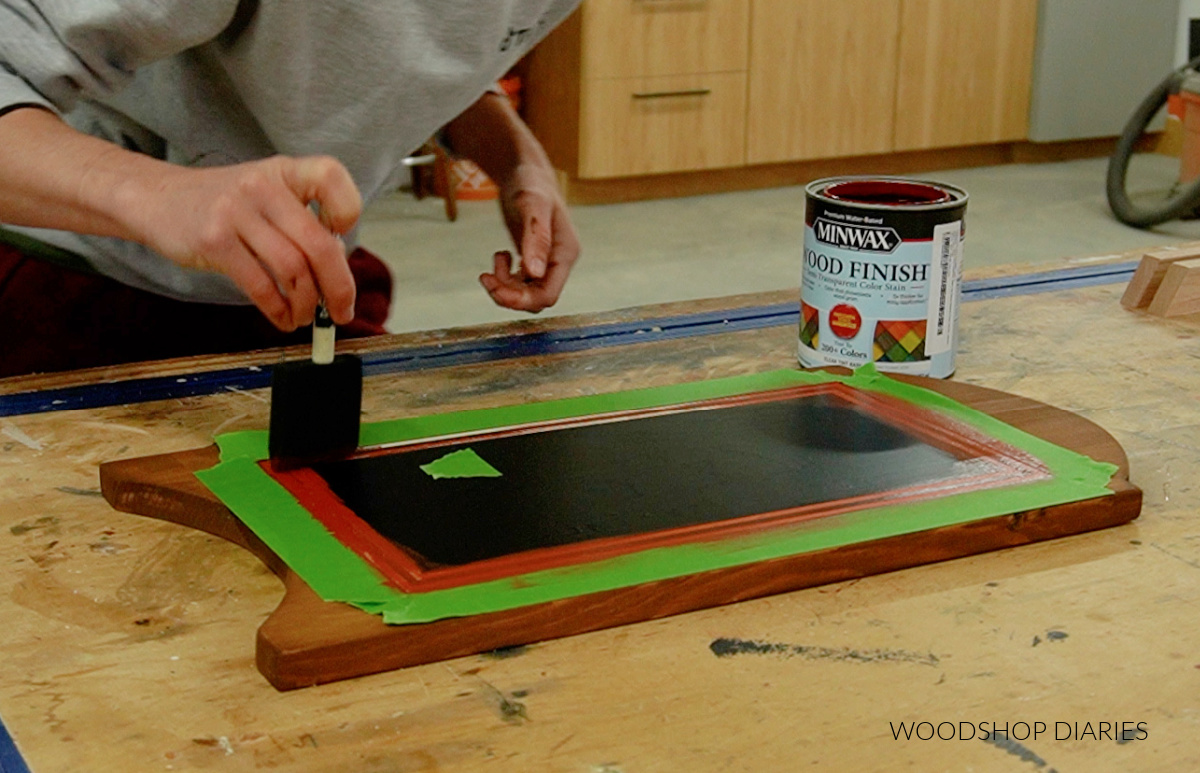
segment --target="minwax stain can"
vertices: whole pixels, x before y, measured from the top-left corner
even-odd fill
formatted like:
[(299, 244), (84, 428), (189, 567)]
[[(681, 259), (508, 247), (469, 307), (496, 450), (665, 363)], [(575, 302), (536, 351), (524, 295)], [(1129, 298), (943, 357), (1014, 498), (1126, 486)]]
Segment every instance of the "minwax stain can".
[(953, 186), (926, 181), (882, 177), (846, 177), (818, 180), (808, 185), (798, 355), (802, 367), (842, 366), (854, 368), (873, 361), (880, 371), (944, 378), (954, 373), (967, 193)]

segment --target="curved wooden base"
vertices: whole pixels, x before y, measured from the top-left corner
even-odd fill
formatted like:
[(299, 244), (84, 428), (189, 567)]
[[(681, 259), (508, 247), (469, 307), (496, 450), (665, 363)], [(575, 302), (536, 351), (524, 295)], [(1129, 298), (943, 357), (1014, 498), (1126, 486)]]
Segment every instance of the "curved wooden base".
[(195, 477), (194, 472), (218, 463), (217, 447), (103, 464), (100, 471), (103, 495), (116, 509), (179, 523), (222, 537), (253, 552), (284, 581), (285, 599), (258, 630), (257, 667), (277, 690), (291, 689), (673, 615), (680, 613), (1123, 524), (1139, 516), (1142, 492), (1128, 482), (1127, 460), (1119, 444), (1100, 427), (1076, 415), (1031, 400), (972, 385), (908, 377), (896, 377), (943, 394), (1041, 438), (1119, 467), (1109, 484), (1115, 495), (980, 520), (953, 526), (494, 613), (417, 625), (387, 626), (380, 618), (344, 604), (324, 602)]

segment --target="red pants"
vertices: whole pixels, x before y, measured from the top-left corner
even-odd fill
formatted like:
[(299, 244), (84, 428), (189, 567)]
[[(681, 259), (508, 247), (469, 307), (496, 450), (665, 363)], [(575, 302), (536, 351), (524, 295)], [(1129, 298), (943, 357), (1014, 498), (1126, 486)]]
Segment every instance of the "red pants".
[[(105, 277), (75, 271), (26, 255), (11, 247), (0, 245), (0, 377), (216, 353), (228, 353), (302, 343), (312, 339), (310, 331), (302, 329), (290, 334), (279, 331), (254, 306), (232, 306), (182, 302), (130, 287)], [(339, 336), (356, 337), (383, 334), (391, 299), (392, 281), (386, 267), (376, 256), (360, 248), (349, 255), (349, 265), (357, 283), (356, 319), (349, 325), (339, 327)]]

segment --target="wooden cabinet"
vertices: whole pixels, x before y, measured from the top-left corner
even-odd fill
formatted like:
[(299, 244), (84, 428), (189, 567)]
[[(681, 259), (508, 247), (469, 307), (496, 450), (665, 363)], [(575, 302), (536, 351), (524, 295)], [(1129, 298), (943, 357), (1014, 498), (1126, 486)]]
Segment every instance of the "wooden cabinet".
[(747, 123), (747, 162), (753, 164), (887, 152), (892, 150), (895, 108), (894, 62), (897, 56), (900, 0), (755, 0), (752, 20)]
[(582, 26), (587, 32), (581, 40), (583, 79), (626, 78), (741, 71), (746, 69), (748, 38), (749, 0), (588, 0), (582, 7)]
[(559, 168), (582, 179), (599, 179), (739, 166), (745, 163), (745, 121), (747, 53), (750, 0), (590, 0), (539, 48), (530, 62), (527, 118)]
[(697, 75), (677, 75), (647, 78), (605, 79), (590, 83), (584, 93), (581, 112), (579, 176), (586, 179), (739, 166), (744, 162), (745, 108), (745, 73), (709, 73)]
[(1036, 0), (903, 0), (900, 24), (895, 150), (910, 150), (1022, 140), (1027, 137), (1037, 10)]
[(575, 180), (601, 180), (675, 172), (711, 170), (1019, 141), (1026, 137), (1038, 0), (599, 0), (586, 0), (581, 9), (536, 49), (527, 70), (527, 118), (559, 169)]

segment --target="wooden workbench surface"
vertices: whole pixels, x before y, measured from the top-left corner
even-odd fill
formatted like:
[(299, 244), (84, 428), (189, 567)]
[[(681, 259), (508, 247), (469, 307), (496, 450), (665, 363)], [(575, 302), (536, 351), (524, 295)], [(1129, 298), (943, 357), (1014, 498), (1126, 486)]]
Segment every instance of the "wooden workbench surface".
[[(1146, 492), (1143, 516), (1126, 527), (541, 644), (286, 693), (275, 692), (253, 666), (254, 631), (281, 598), (281, 585), (253, 556), (218, 539), (163, 522), (117, 513), (97, 494), (97, 463), (205, 446), (216, 432), (267, 425), (265, 393), (244, 391), (127, 406), (0, 418), (0, 715), (33, 773), (181, 770), (391, 773), (428, 770), (663, 771), (919, 770), (924, 771), (1181, 771), (1200, 770), (1200, 324), (1136, 316), (1119, 307), (1120, 284), (964, 304), (958, 379), (1004, 390), (1075, 411), (1113, 433), (1129, 454), (1133, 482)], [(363, 403), (370, 420), (666, 384), (795, 366), (796, 330), (782, 327), (368, 378)], [(895, 740), (893, 727), (920, 722), (1007, 724), (1016, 735), (1010, 742)], [(274, 361), (263, 355), (0, 383), (0, 393), (145, 373), (185, 373), (208, 367)], [(606, 321), (789, 300), (789, 293), (607, 314)], [(1089, 723), (1143, 723), (1139, 741), (1077, 734)], [(417, 335), (371, 345), (397, 347), (514, 331), (505, 329)], [(590, 323), (577, 319), (522, 323), (522, 331)], [(1070, 723), (1071, 739), (1055, 740), (1055, 722)], [(1047, 726), (1035, 739), (1016, 723)]]

